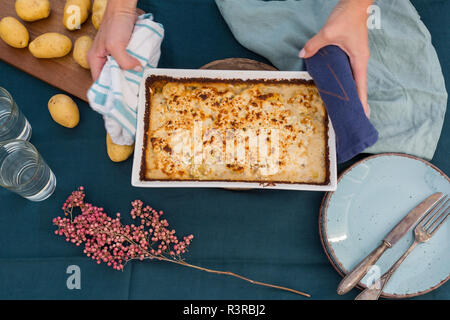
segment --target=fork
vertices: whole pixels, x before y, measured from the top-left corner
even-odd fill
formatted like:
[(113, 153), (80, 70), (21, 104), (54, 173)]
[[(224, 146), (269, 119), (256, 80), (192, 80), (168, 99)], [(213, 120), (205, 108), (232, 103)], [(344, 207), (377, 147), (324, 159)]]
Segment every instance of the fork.
[(354, 300), (377, 300), (386, 285), (392, 276), (401, 264), (414, 249), (417, 245), (428, 241), (444, 223), (449, 218), (450, 209), (448, 195), (444, 195), (425, 216), (415, 228), (414, 233), (415, 240), (409, 248), (382, 277), (359, 294)]

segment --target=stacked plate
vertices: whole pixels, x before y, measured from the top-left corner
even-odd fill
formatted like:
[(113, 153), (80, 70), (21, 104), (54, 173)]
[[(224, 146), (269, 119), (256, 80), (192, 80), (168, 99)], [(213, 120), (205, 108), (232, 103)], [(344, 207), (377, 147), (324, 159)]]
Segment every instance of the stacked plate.
[[(342, 276), (351, 270), (376, 247), (392, 228), (412, 209), (424, 199), (435, 192), (440, 192), (450, 195), (450, 180), (442, 171), (424, 160), (404, 154), (382, 154), (366, 158), (346, 170), (339, 179), (337, 191), (327, 193), (322, 202), (319, 221), (319, 226), (323, 247), (332, 265)], [(450, 277), (450, 221), (447, 221), (429, 241), (418, 246), (403, 263), (385, 287), (381, 297), (392, 298), (404, 298), (416, 296), (432, 291), (446, 282)], [(411, 231), (392, 248), (387, 250), (370, 272), (361, 280), (359, 287), (364, 288), (378, 276), (382, 275), (407, 249), (413, 241), (413, 232)]]

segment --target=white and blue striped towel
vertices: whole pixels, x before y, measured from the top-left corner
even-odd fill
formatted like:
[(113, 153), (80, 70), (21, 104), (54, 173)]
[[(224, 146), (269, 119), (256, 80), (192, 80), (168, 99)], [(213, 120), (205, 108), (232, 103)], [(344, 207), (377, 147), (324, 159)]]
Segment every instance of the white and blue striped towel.
[(114, 143), (122, 145), (130, 145), (134, 143), (137, 120), (137, 112), (139, 89), (140, 83), (146, 68), (154, 68), (157, 66), (161, 52), (161, 44), (164, 37), (164, 29), (162, 25), (153, 21), (153, 14), (145, 14), (138, 17), (131, 39), (127, 48), (127, 52), (141, 62), (143, 68), (143, 72), (137, 72), (133, 70), (122, 70), (113, 57), (108, 56), (107, 61), (98, 79), (89, 90), (87, 95), (91, 107), (96, 111), (103, 115), (106, 129)]

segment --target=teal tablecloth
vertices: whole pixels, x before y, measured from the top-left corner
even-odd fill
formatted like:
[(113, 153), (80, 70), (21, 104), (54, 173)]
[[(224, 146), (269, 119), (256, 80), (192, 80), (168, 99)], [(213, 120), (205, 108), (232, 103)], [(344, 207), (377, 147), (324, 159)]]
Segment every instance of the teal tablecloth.
[[(10, 91), (30, 121), (33, 128), (32, 140), (54, 171), (58, 181), (56, 192), (49, 200), (41, 203), (33, 203), (0, 189), (0, 298), (22, 298), (41, 299), (50, 298), (73, 299), (82, 298), (117, 299), (290, 299), (298, 296), (276, 290), (252, 285), (237, 279), (227, 278), (160, 262), (135, 262), (128, 264), (124, 272), (117, 272), (103, 265), (97, 265), (83, 255), (80, 248), (68, 244), (61, 238), (53, 234), (52, 218), (61, 214), (60, 208), (69, 193), (80, 185), (86, 186), (88, 200), (104, 207), (112, 214), (118, 211), (127, 216), (132, 199), (140, 199), (165, 212), (168, 219), (180, 235), (193, 233), (196, 237), (186, 258), (193, 263), (208, 267), (233, 271), (255, 279), (307, 291), (316, 299), (332, 299), (353, 298), (357, 290), (342, 298), (334, 293), (340, 277), (330, 265), (321, 247), (318, 232), (318, 210), (323, 193), (262, 190), (237, 192), (218, 189), (138, 189), (130, 186), (131, 160), (120, 164), (113, 164), (106, 156), (105, 133), (101, 118), (84, 103), (77, 100), (81, 114), (81, 121), (78, 127), (71, 130), (61, 127), (52, 121), (47, 110), (48, 98), (60, 91), (0, 61), (0, 85)], [(197, 68), (213, 60), (231, 57), (244, 57), (265, 61), (239, 45), (233, 38), (212, 0), (167, 0), (163, 1), (141, 1), (140, 7), (154, 13), (157, 20), (165, 25), (166, 33), (160, 66), (174, 68)], [(448, 85), (450, 80), (450, 30), (447, 15), (450, 9), (450, 1), (413, 1), (432, 35)], [(433, 162), (447, 174), (450, 170), (450, 123), (447, 114), (441, 138)], [(78, 265), (81, 269), (81, 290), (68, 290), (66, 286), (68, 265)], [(450, 299), (450, 285), (446, 285), (422, 298), (427, 299)]]

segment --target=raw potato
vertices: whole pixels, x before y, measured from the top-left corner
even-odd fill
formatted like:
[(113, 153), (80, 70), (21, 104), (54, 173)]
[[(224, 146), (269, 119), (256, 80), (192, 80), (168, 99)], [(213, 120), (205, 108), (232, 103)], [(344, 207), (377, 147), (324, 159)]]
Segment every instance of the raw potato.
[(107, 148), (107, 152), (110, 159), (114, 162), (121, 162), (126, 160), (130, 157), (134, 150), (134, 145), (118, 145), (114, 143), (108, 133), (107, 134), (106, 140)]
[(15, 9), (17, 14), (22, 20), (30, 22), (39, 20), (47, 18), (50, 14), (51, 9), (49, 0), (16, 0), (15, 5)]
[(71, 31), (75, 30), (80, 29), (82, 24), (87, 20), (91, 6), (91, 0), (67, 0), (64, 9), (63, 23), (66, 28)]
[(41, 35), (32, 41), (29, 45), (29, 49), (33, 56), (37, 58), (57, 58), (62, 57), (66, 55), (70, 52), (72, 48), (72, 44), (71, 40), (67, 36), (57, 33), (46, 33)]
[(78, 108), (76, 104), (69, 96), (62, 94), (57, 94), (50, 99), (48, 103), (48, 108), (51, 116), (54, 121), (62, 126), (69, 128), (73, 128), (78, 125), (80, 117)]
[(75, 42), (74, 46), (73, 57), (76, 62), (82, 67), (86, 69), (90, 69), (87, 59), (87, 54), (92, 45), (92, 39), (88, 36), (83, 36), (79, 38)]
[(0, 38), (4, 41), (9, 45), (16, 48), (24, 48), (28, 46), (29, 38), (29, 34), (25, 26), (21, 24), (18, 20), (12, 17), (4, 17), (0, 22)]
[(107, 0), (94, 0), (93, 8), (92, 13), (92, 22), (95, 28), (99, 29), (101, 23), (106, 9), (107, 4)]
[(90, 11), (91, 7), (91, 2), (93, 1), (89, 0), (84, 0), (81, 2), (83, 2), (85, 7), (88, 12)]

